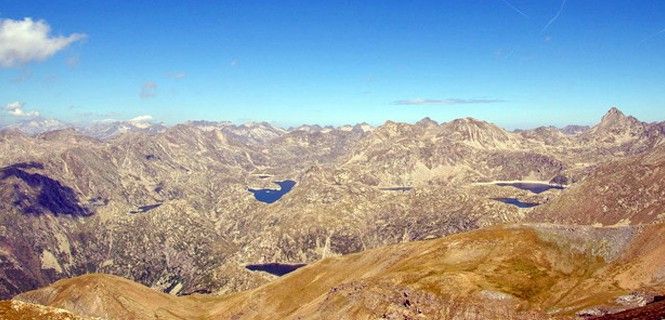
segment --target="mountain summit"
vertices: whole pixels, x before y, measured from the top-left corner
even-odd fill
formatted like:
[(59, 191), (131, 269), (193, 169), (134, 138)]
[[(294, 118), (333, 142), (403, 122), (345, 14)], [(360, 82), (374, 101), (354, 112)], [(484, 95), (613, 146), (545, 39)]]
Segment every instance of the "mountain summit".
[(588, 140), (593, 140), (601, 142), (609, 142), (613, 143), (620, 142), (627, 142), (633, 140), (638, 139), (644, 135), (646, 128), (645, 124), (641, 122), (632, 116), (627, 116), (616, 107), (612, 107), (602, 118), (600, 122), (586, 133), (585, 136)]
[(455, 119), (450, 122), (443, 124), (443, 129), (448, 137), (456, 141), (460, 141), (479, 148), (504, 148), (516, 144), (513, 136), (504, 130), (493, 124), (472, 118)]
[(623, 128), (627, 127), (642, 124), (637, 119), (631, 116), (627, 116), (621, 111), (616, 107), (612, 107), (602, 118), (600, 123), (596, 127), (603, 128)]

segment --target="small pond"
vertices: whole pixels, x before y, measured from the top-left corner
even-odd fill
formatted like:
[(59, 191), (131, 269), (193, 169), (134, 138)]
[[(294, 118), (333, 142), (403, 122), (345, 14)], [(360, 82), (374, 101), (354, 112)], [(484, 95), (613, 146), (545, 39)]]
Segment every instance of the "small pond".
[(560, 185), (550, 184), (546, 183), (526, 182), (499, 182), (495, 185), (505, 187), (514, 187), (522, 190), (526, 190), (534, 193), (539, 194), (551, 189), (558, 189), (560, 190), (565, 188)]
[(521, 200), (514, 198), (492, 198), (492, 200), (493, 200), (516, 206), (520, 208), (529, 208), (534, 207), (539, 205), (539, 203), (523, 202)]
[(280, 199), (284, 195), (290, 191), (295, 186), (296, 182), (292, 180), (285, 180), (281, 181), (275, 181), (274, 183), (280, 186), (280, 189), (253, 189), (251, 188), (247, 190), (253, 193), (256, 200), (266, 203), (273, 203)]
[(254, 271), (261, 271), (269, 273), (278, 276), (282, 276), (289, 273), (294, 271), (306, 265), (307, 264), (293, 264), (271, 263), (267, 263), (265, 264), (252, 264), (244, 266), (249, 270)]

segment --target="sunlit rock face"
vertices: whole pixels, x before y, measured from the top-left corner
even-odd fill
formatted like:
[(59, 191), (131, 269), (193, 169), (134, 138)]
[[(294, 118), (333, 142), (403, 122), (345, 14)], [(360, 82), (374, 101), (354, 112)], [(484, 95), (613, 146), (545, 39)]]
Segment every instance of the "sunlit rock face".
[[(96, 271), (122, 276), (159, 290), (180, 295), (198, 292), (225, 293), (256, 287), (275, 278), (269, 274), (253, 272), (243, 266), (264, 263), (309, 264), (321, 259), (414, 240), (424, 240), (498, 224), (532, 221), (626, 224), (658, 221), (662, 193), (657, 172), (662, 154), (663, 124), (645, 124), (611, 109), (599, 125), (587, 130), (579, 128), (572, 134), (555, 128), (509, 132), (487, 122), (468, 118), (441, 124), (426, 118), (414, 124), (391, 122), (375, 127), (364, 124), (334, 128), (310, 126), (284, 130), (263, 122), (237, 126), (226, 122), (193, 122), (152, 130), (144, 126), (95, 137), (87, 131), (68, 129), (28, 135), (12, 129), (0, 131), (0, 258), (1, 294), (3, 298), (48, 284), (55, 280)], [(259, 202), (249, 190), (277, 189), (273, 181), (294, 180), (297, 185), (271, 203)], [(516, 181), (560, 184), (567, 187), (537, 193), (495, 184)], [(493, 199), (515, 199), (521, 203), (537, 203), (537, 207), (525, 208)], [(639, 186), (629, 178), (634, 172), (645, 185)], [(605, 187), (622, 200), (612, 203)], [(632, 212), (626, 221), (619, 211)]]

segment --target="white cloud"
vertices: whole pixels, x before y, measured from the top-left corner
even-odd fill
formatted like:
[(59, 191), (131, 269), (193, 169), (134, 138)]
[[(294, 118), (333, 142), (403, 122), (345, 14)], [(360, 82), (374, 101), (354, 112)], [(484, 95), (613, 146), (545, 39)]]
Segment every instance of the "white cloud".
[(156, 90), (158, 86), (155, 82), (151, 81), (149, 81), (143, 84), (140, 92), (140, 96), (142, 99), (146, 99), (154, 97), (156, 94)]
[(39, 112), (35, 111), (27, 111), (27, 112), (23, 109), (24, 105), (23, 103), (16, 101), (18, 102), (13, 102), (6, 105), (5, 108), (8, 114), (9, 114), (16, 117), (35, 117), (39, 116)]
[(400, 105), (449, 105), (472, 104), (481, 104), (494, 103), (505, 102), (504, 100), (496, 99), (462, 99), (458, 98), (438, 99), (426, 99), (419, 98), (415, 99), (399, 100), (393, 102), (393, 104)]
[(32, 61), (41, 61), (46, 59), (68, 46), (72, 43), (85, 38), (84, 34), (75, 33), (68, 36), (50, 36), (50, 26), (43, 20), (34, 21), (30, 18), (25, 18), (22, 20), (0, 19), (0, 67), (13, 67), (25, 64)]
[(92, 120), (93, 123), (110, 123), (118, 121), (117, 119), (109, 118), (105, 119), (95, 120)]
[(138, 116), (127, 121), (132, 122), (147, 122), (152, 120), (154, 118), (150, 115), (142, 115)]
[[(153, 116), (149, 115), (139, 115), (139, 116), (132, 118), (128, 120), (123, 120), (116, 118), (106, 118), (102, 119), (92, 120), (93, 123), (104, 123), (123, 122), (127, 122), (133, 125), (139, 125), (144, 124), (149, 125), (152, 120), (153, 120)], [(106, 115), (110, 115), (112, 114), (108, 114)]]
[(128, 121), (130, 124), (138, 128), (142, 128), (143, 129), (148, 128), (152, 125), (150, 121), (154, 118), (150, 115), (141, 115), (136, 117), (129, 120)]

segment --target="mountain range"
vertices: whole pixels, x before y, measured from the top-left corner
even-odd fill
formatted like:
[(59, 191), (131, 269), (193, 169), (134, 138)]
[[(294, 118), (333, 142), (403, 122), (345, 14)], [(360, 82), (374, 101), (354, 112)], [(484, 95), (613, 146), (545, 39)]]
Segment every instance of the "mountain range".
[[(665, 214), (665, 123), (644, 123), (612, 107), (594, 127), (544, 127), (510, 132), (485, 121), (465, 117), (442, 124), (426, 118), (414, 124), (391, 122), (375, 127), (365, 124), (337, 127), (303, 126), (284, 130), (263, 122), (240, 125), (224, 122), (193, 121), (168, 127), (144, 122), (111, 122), (89, 127), (25, 132), (17, 127), (0, 130), (0, 297), (16, 299), (0, 304), (0, 313), (17, 305), (29, 312), (70, 312), (73, 317), (205, 319), (342, 318), (486, 318), (498, 314), (507, 319), (554, 319), (608, 314), (657, 302), (664, 288), (660, 235)], [(294, 180), (295, 187), (273, 203), (260, 202), (249, 190), (276, 189), (275, 181)], [(308, 265), (282, 277), (248, 269), (246, 265)]]

